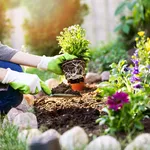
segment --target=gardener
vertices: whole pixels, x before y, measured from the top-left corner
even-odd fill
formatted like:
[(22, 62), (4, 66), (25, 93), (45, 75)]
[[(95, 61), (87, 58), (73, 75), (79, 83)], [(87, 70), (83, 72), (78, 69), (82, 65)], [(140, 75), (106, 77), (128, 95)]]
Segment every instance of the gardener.
[(23, 98), (23, 94), (31, 93), (32, 94), (38, 93), (39, 91), (43, 90), (45, 93), (50, 94), (50, 90), (44, 82), (40, 80), (38, 76), (33, 74), (23, 73), (23, 71), (20, 65), (22, 65), (36, 67), (39, 69), (47, 70), (55, 73), (61, 75), (62, 71), (60, 67), (60, 64), (64, 62), (65, 60), (69, 60), (75, 58), (75, 56), (70, 55), (66, 53), (67, 54), (58, 55), (53, 57), (39, 56), (33, 55), (19, 51), (18, 51), (0, 43), (0, 84), (4, 85), (8, 84), (8, 89), (5, 91), (0, 90), (0, 112), (2, 112), (6, 113), (13, 107), (17, 107), (21, 102)]

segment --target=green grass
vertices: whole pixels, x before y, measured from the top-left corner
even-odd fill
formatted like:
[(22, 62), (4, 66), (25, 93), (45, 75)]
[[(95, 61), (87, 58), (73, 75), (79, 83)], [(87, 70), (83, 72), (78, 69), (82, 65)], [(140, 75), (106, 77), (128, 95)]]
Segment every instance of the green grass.
[(2, 125), (2, 119), (0, 119), (0, 150), (26, 150), (26, 146), (27, 146), (26, 142), (23, 142), (19, 141), (17, 137), (18, 137), (18, 132), (19, 134), (17, 127), (13, 125), (8, 123), (7, 126), (6, 124), (4, 128)]

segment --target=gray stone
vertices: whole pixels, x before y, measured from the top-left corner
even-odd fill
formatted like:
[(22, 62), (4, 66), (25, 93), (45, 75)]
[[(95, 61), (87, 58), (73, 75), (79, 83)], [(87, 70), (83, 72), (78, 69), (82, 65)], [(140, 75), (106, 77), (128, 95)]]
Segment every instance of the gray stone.
[(89, 145), (84, 149), (87, 150), (121, 150), (121, 147), (119, 142), (114, 138), (110, 136), (106, 135), (107, 136), (101, 136), (90, 142)]
[(41, 136), (46, 139), (48, 139), (50, 137), (55, 137), (59, 139), (61, 135), (55, 130), (54, 129), (50, 129), (46, 131), (41, 135)]
[(109, 80), (110, 72), (109, 71), (105, 71), (101, 73), (101, 80), (104, 81), (108, 81)]
[(90, 72), (86, 74), (85, 79), (85, 83), (91, 84), (94, 83), (102, 81), (101, 80), (101, 75), (98, 73), (96, 73)]
[(134, 150), (132, 149), (139, 150), (150, 150), (150, 134), (148, 133), (144, 133), (140, 135), (135, 138), (133, 142), (132, 142), (128, 145), (127, 146), (125, 149), (126, 150)]
[(80, 128), (82, 127), (77, 126), (65, 132), (60, 138), (60, 144), (62, 148), (62, 150), (78, 150), (82, 149), (87, 145), (88, 141), (88, 137), (84, 130), (85, 129)]
[(49, 130), (45, 132), (40, 136), (36, 138), (33, 139), (29, 145), (29, 150), (61, 150), (61, 147), (60, 146), (58, 137), (60, 136), (58, 132), (56, 130), (50, 129), (52, 130)]
[(14, 120), (17, 115), (23, 113), (22, 111), (15, 108), (12, 108), (7, 114), (3, 121), (3, 126), (9, 122), (9, 123), (13, 123)]
[(38, 128), (37, 118), (36, 117), (33, 113), (27, 112), (26, 113), (22, 113), (17, 115), (14, 120), (13, 124), (17, 126), (17, 128), (18, 126), (20, 130), (26, 129), (37, 128)]
[(28, 144), (31, 143), (32, 139), (33, 140), (37, 137), (39, 137), (42, 133), (37, 129), (31, 129), (27, 130), (23, 130), (19, 133), (18, 138), (20, 141), (26, 141)]

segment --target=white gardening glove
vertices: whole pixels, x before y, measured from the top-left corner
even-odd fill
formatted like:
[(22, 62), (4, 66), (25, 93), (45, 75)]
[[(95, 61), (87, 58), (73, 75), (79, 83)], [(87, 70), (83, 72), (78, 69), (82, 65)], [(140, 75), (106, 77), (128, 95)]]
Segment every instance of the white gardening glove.
[(40, 78), (36, 75), (20, 72), (17, 72), (10, 69), (7, 69), (7, 72), (2, 82), (4, 84), (9, 84), (13, 89), (18, 90), (22, 93), (25, 94), (33, 93), (32, 94), (38, 93), (42, 88), (44, 92), (48, 94), (52, 93), (51, 92), (51, 91), (45, 83), (39, 79)]
[(37, 66), (38, 69), (41, 69), (51, 71), (57, 74), (62, 75), (63, 73), (61, 68), (61, 64), (65, 61), (67, 60), (71, 60), (78, 57), (76, 57), (76, 56), (68, 54), (69, 53), (65, 53), (65, 54), (58, 55), (51, 57), (49, 57), (43, 56), (40, 62)]

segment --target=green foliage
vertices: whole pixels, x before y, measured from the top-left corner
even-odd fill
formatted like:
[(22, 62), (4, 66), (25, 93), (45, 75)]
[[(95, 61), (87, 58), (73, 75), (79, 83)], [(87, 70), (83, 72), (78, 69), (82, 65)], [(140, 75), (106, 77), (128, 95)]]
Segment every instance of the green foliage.
[(120, 4), (117, 8), (115, 12), (116, 17), (118, 14), (120, 17), (120, 22), (115, 29), (119, 34), (119, 39), (123, 41), (125, 45), (129, 48), (133, 48), (134, 43), (135, 45), (134, 41), (136, 34), (138, 31), (142, 30), (146, 31), (146, 32), (149, 37), (150, 33), (150, 27), (149, 29), (150, 21), (150, 1), (148, 0), (124, 0), (124, 1), (120, 3)]
[(26, 33), (25, 36), (26, 47), (27, 46), (29, 50), (36, 54), (41, 55), (50, 55), (50, 56), (58, 54), (60, 50), (60, 46), (59, 48), (57, 43), (56, 38), (63, 29), (64, 28), (74, 24), (80, 24), (83, 22), (83, 18), (88, 12), (88, 8), (86, 4), (82, 4), (81, 5), (80, 0), (57, 0), (59, 1), (51, 0), (35, 0), (29, 1), (23, 0), (23, 4), (27, 9), (31, 17), (25, 20), (24, 27)]
[(89, 67), (88, 65), (89, 71), (100, 72), (104, 70), (110, 70), (110, 64), (114, 63), (118, 63), (119, 61), (119, 60), (123, 59), (127, 59), (128, 55), (127, 57), (127, 52), (126, 52), (124, 44), (119, 41), (115, 40), (116, 41), (112, 41), (106, 44), (105, 43), (101, 43), (100, 46), (97, 47), (90, 52), (92, 52), (91, 56), (91, 61), (89, 63)]
[(129, 95), (130, 100), (129, 103), (124, 105), (119, 111), (115, 111), (106, 107), (105, 109), (104, 107), (102, 111), (107, 115), (105, 115), (101, 117), (96, 121), (98, 124), (98, 121), (100, 125), (106, 124), (109, 127), (105, 130), (105, 134), (106, 133), (114, 134), (114, 133), (119, 131), (123, 131), (127, 133), (128, 133), (138, 130), (143, 130), (144, 128), (143, 123), (142, 125), (141, 121), (144, 117), (143, 111), (144, 112), (147, 110), (145, 106), (146, 103), (148, 103), (149, 99), (145, 92), (140, 91), (136, 93), (135, 94), (131, 93)]
[(17, 127), (11, 124), (8, 124), (4, 126), (6, 127), (2, 127), (2, 124), (0, 120), (0, 149), (3, 150), (26, 150), (26, 146), (27, 146), (26, 142), (22, 142), (18, 140), (18, 133), (19, 135), (18, 129)]
[[(107, 100), (106, 106), (103, 110), (105, 114), (106, 115), (100, 116), (100, 118), (96, 121), (99, 122), (101, 126), (102, 125), (106, 124), (108, 128), (105, 131), (105, 133), (110, 133), (112, 134), (118, 131), (123, 131), (127, 133), (131, 132), (132, 130), (133, 134), (136, 130), (141, 130), (145, 129), (141, 121), (147, 113), (150, 107), (149, 108), (150, 99), (149, 101), (150, 93), (150, 89), (149, 85), (150, 81), (149, 70), (149, 63), (150, 43), (150, 39), (145, 36), (144, 32), (139, 32), (138, 35), (139, 35), (136, 39), (137, 45), (136, 43), (137, 50), (133, 56), (132, 55), (133, 64), (136, 66), (127, 66), (127, 64), (125, 60), (121, 60), (118, 64), (114, 63), (112, 63), (111, 68), (111, 73), (110, 77), (109, 82), (100, 83), (99, 87), (97, 90), (97, 99), (102, 99), (106, 101)], [(124, 98), (121, 95), (119, 100), (119, 98), (115, 98), (114, 94), (118, 93), (123, 92), (127, 94), (129, 99), (128, 103), (124, 104), (119, 102)], [(113, 109), (114, 106), (119, 106), (117, 110)], [(109, 106), (112, 105), (111, 107)]]
[(63, 32), (60, 32), (60, 36), (57, 36), (57, 40), (59, 41), (59, 44), (61, 48), (61, 53), (69, 53), (69, 54), (77, 56), (79, 58), (81, 58), (87, 61), (89, 60), (90, 56), (89, 46), (90, 42), (85, 38), (85, 30), (78, 25), (73, 25), (75, 26), (70, 26), (69, 28), (65, 28), (64, 27)]
[(10, 37), (10, 33), (12, 29), (12, 26), (10, 21), (6, 16), (6, 12), (8, 4), (8, 1), (4, 0), (0, 0), (0, 41), (3, 43), (7, 42), (9, 37)]

